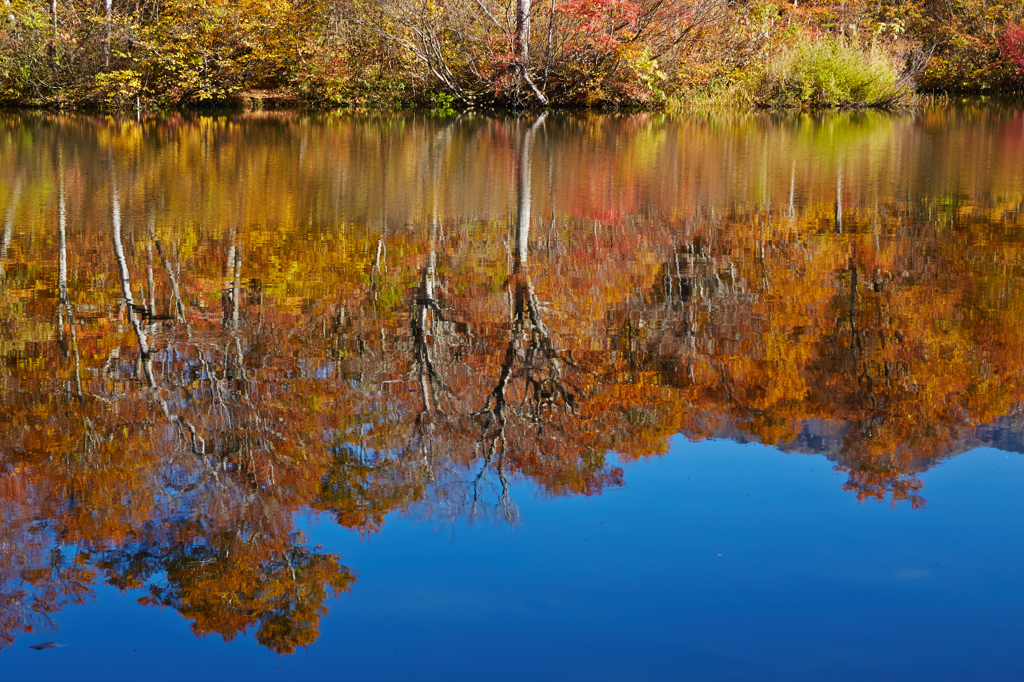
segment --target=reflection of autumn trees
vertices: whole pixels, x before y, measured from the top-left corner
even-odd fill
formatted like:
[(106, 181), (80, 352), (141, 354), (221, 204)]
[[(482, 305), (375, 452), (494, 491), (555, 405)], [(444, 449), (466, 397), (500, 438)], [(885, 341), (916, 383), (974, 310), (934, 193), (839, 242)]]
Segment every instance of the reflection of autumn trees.
[[(1014, 274), (1020, 235), (1004, 231), (997, 246), (979, 243), (978, 232), (985, 232), (988, 220), (954, 220), (954, 225), (929, 228), (921, 207), (890, 206), (875, 214), (847, 214), (843, 235), (833, 236), (824, 230), (778, 236), (778, 228), (763, 223), (769, 216), (737, 216), (675, 251), (644, 305), (648, 310), (642, 362), (655, 366), (698, 410), (683, 416), (682, 431), (699, 436), (713, 435), (724, 417), (735, 431), (746, 432), (771, 445), (798, 441), (808, 421), (822, 420), (845, 423), (843, 445), (831, 453), (852, 475), (846, 487), (870, 498), (887, 489), (894, 497), (920, 501), (915, 484), (902, 478), (954, 449), (975, 426), (994, 421), (1020, 404), (1020, 305), (1015, 301), (1020, 284)], [(743, 254), (743, 243), (754, 245), (753, 253)], [(899, 234), (913, 226), (913, 240)], [(718, 424), (702, 415), (717, 414)]]
[(620, 470), (606, 467), (600, 457), (597, 466), (580, 467), (583, 461), (574, 450), (582, 445), (579, 432), (571, 433), (579, 421), (575, 417), (578, 389), (574, 388), (567, 374), (576, 367), (570, 352), (556, 347), (554, 336), (545, 321), (545, 313), (532, 280), (529, 262), (530, 234), (532, 223), (531, 166), (534, 140), (546, 117), (542, 116), (525, 129), (515, 166), (517, 204), (511, 243), (511, 269), (506, 284), (510, 313), (508, 337), (493, 388), (486, 397), (483, 409), (476, 413), (483, 430), (477, 449), (483, 456), (483, 466), (474, 483), (474, 503), (477, 499), (476, 485), (489, 467), (494, 464), (500, 484), (499, 502), (508, 518), (514, 518), (505, 475), (507, 469), (517, 470), (532, 476), (554, 492), (597, 493), (604, 485), (620, 483)]
[[(89, 594), (97, 580), (144, 592), (143, 603), (179, 610), (199, 634), (251, 632), (277, 652), (312, 643), (331, 594), (349, 589), (355, 577), (334, 555), (309, 547), (295, 529), (294, 514), (314, 509), (361, 534), (381, 531), (389, 514), (515, 521), (512, 483), (527, 480), (549, 495), (595, 494), (625, 480), (619, 461), (667, 452), (669, 437), (729, 437), (826, 454), (850, 477), (844, 487), (859, 498), (924, 503), (918, 471), (971, 446), (977, 428), (1020, 411), (1024, 349), (1020, 188), (1001, 175), (998, 199), (981, 198), (985, 171), (945, 162), (953, 153), (931, 148), (933, 165), (966, 170), (965, 189), (861, 186), (860, 175), (920, 136), (908, 122), (857, 118), (838, 140), (818, 123), (761, 125), (766, 149), (825, 150), (821, 183), (792, 160), (743, 170), (746, 196), (730, 183), (752, 143), (732, 128), (719, 133), (697, 120), (662, 129), (643, 118), (625, 120), (621, 139), (606, 119), (552, 117), (515, 121), (469, 118), (434, 126), (419, 119), (388, 119), (364, 126), (325, 124), (319, 145), (291, 125), (179, 120), (137, 128), (75, 119), (66, 133), (81, 143), (63, 148), (45, 125), (33, 133), (60, 154), (32, 154), (41, 142), (22, 137), (0, 174), (4, 269), (0, 277), (0, 495), (0, 635), (7, 641)], [(725, 159), (709, 164), (675, 138), (684, 132)], [(646, 176), (650, 158), (678, 176)], [(699, 179), (722, 173), (722, 193)], [(328, 165), (330, 149), (349, 164)], [(844, 152), (876, 150), (847, 162)], [(593, 172), (567, 174), (566, 164)]]
[[(121, 588), (146, 586), (148, 593), (139, 603), (174, 608), (193, 623), (193, 631), (200, 635), (215, 633), (227, 640), (254, 627), (257, 641), (278, 653), (291, 653), (298, 646), (306, 646), (317, 640), (319, 619), (327, 612), (325, 605), (329, 592), (347, 592), (355, 578), (336, 556), (309, 549), (299, 537), (285, 529), (243, 525), (220, 532), (191, 521), (180, 524), (165, 524), (151, 533), (142, 533), (139, 541), (100, 556), (97, 566), (104, 571), (109, 582)], [(284, 532), (275, 536), (267, 531)]]

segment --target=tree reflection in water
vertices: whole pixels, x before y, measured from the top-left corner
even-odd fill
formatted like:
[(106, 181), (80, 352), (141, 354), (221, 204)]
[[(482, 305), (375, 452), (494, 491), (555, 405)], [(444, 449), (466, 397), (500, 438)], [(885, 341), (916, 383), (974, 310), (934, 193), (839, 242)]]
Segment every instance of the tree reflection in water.
[[(4, 119), (15, 140), (0, 169), (4, 222), (0, 287), (0, 399), (6, 418), (0, 426), (0, 645), (51, 621), (62, 607), (87, 600), (98, 582), (140, 592), (142, 604), (172, 607), (191, 621), (196, 634), (254, 632), (260, 643), (282, 654), (314, 642), (330, 596), (352, 589), (356, 573), (296, 531), (295, 514), (311, 508), (364, 535), (382, 531), (388, 514), (517, 523), (511, 483), (527, 480), (549, 495), (591, 495), (624, 483), (623, 461), (666, 453), (670, 436), (733, 438), (829, 456), (857, 498), (925, 505), (919, 471), (980, 443), (1020, 448), (1024, 325), (1020, 202), (1024, 179), (1004, 169), (1022, 155), (1018, 115), (989, 120), (988, 134), (1005, 137), (992, 177), (959, 177), (953, 186), (909, 170), (880, 185), (872, 166), (917, 143), (919, 126), (948, 127), (949, 148), (930, 148), (930, 166), (965, 168), (950, 150), (970, 154), (981, 111), (957, 121), (851, 118), (840, 141), (814, 148), (822, 123), (748, 123), (716, 131), (695, 120), (659, 127), (644, 119), (539, 118), (500, 120), (470, 116), (445, 122), (406, 118), (321, 123), (318, 145), (308, 144), (309, 122), (287, 118), (168, 120), (128, 125), (83, 118)], [(750, 125), (778, 158), (758, 163), (732, 138)], [(801, 145), (810, 145), (826, 167), (797, 176)], [(722, 161), (745, 174), (746, 196), (719, 174)], [(665, 185), (656, 168), (695, 169), (675, 171), (676, 186)]]

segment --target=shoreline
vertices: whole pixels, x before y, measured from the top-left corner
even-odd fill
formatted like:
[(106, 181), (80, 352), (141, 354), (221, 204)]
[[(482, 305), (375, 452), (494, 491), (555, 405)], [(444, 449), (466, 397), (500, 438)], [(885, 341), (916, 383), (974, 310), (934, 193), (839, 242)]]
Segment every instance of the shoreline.
[(375, 106), (305, 102), (290, 92), (268, 97), (262, 93), (242, 92), (236, 97), (209, 103), (193, 103), (169, 107), (104, 108), (89, 104), (62, 106), (16, 102), (0, 104), (0, 112), (9, 113), (30, 112), (111, 116), (154, 116), (182, 114), (267, 113), (321, 113), (450, 115), (472, 113), (516, 115), (539, 112), (620, 115), (646, 114), (804, 114), (813, 115), (862, 112), (909, 113), (943, 105), (967, 102), (1024, 103), (1024, 89), (1007, 89), (996, 91), (923, 91), (913, 93), (911, 103), (901, 106), (853, 105), (820, 107), (773, 107), (714, 103), (714, 97), (702, 98), (696, 103), (677, 100), (662, 102), (655, 106), (624, 105), (620, 106), (578, 106), (560, 105), (517, 107), (502, 105), (429, 107), (410, 100), (390, 106)]

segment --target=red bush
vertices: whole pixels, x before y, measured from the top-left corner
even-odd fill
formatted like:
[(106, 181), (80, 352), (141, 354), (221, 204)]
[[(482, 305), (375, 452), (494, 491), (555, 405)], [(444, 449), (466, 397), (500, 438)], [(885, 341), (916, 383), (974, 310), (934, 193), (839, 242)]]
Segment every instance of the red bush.
[(1017, 24), (1015, 25), (1011, 24), (1007, 28), (1003, 35), (999, 38), (998, 42), (1000, 50), (1004, 58), (1016, 67), (1018, 73), (1024, 75), (1024, 25)]

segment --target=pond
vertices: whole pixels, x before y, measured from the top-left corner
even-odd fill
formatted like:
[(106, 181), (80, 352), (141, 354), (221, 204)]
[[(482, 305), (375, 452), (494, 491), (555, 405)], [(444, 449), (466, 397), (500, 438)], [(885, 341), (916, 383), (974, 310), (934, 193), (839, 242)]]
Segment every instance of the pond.
[(910, 114), (696, 116), (563, 114), (426, 116), (271, 113), (121, 118), (29, 113), (0, 115), (0, 665), (9, 679), (210, 679), (214, 677), (467, 680), (658, 679), (860, 680), (866, 676), (1021, 680), (1024, 508), (1024, 107), (974, 101)]

